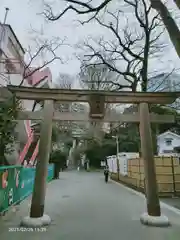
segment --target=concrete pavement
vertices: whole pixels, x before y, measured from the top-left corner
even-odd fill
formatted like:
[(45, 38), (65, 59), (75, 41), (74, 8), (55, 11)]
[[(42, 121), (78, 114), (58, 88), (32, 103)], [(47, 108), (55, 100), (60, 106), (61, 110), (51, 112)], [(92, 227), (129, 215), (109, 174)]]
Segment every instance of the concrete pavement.
[(141, 224), (139, 220), (140, 216), (145, 210), (145, 200), (140, 196), (120, 185), (112, 182), (105, 184), (103, 173), (68, 172), (60, 173), (60, 179), (52, 182), (48, 185), (45, 210), (47, 214), (52, 218), (52, 224), (41, 232), (26, 232), (28, 231), (18, 232), (11, 228), (18, 228), (21, 218), (28, 214), (27, 206), (30, 205), (30, 199), (26, 199), (20, 206), (19, 211), (3, 220), (0, 220), (0, 236), (3, 239), (13, 240), (20, 239), (27, 240), (31, 239), (35, 240), (41, 238), (46, 239), (59, 240), (118, 240), (116, 239), (129, 240), (131, 239), (136, 240), (144, 239), (149, 240), (175, 240), (180, 238), (180, 214), (174, 212), (163, 207), (162, 212), (170, 219), (172, 226), (168, 228), (164, 228), (148, 227)]

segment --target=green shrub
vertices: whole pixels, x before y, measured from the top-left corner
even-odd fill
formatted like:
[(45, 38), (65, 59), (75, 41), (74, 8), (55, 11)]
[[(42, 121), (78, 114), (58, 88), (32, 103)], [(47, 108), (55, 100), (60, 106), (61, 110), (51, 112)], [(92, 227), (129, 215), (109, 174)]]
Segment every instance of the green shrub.
[(67, 156), (64, 152), (63, 152), (60, 150), (57, 150), (53, 151), (50, 155), (50, 157), (49, 162), (52, 163), (60, 163), (62, 167), (66, 162)]

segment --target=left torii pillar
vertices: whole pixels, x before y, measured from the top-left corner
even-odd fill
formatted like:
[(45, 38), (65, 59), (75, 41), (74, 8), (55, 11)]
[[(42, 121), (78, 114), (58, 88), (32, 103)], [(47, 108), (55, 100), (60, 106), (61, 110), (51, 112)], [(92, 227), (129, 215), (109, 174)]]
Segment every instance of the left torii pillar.
[(20, 224), (27, 227), (39, 227), (43, 226), (48, 225), (52, 222), (49, 216), (44, 214), (44, 208), (46, 189), (46, 182), (49, 159), (49, 155), (51, 146), (52, 127), (52, 123), (54, 108), (54, 104), (53, 100), (45, 100), (44, 104), (43, 115), (43, 120), (41, 124), (40, 140), (39, 151), (39, 155), (36, 167), (36, 171), (32, 199), (30, 212), (30, 216), (25, 217)]

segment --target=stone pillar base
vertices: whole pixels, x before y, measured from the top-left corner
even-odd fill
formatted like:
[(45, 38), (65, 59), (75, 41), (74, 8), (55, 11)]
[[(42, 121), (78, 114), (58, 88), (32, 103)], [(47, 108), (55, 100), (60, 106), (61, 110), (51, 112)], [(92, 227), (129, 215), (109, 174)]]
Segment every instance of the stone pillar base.
[(51, 221), (51, 218), (47, 215), (43, 215), (42, 217), (38, 218), (32, 218), (28, 216), (27, 216), (24, 218), (22, 220), (20, 225), (24, 227), (33, 228), (45, 226), (50, 225)]
[(170, 223), (167, 217), (163, 215), (159, 216), (151, 216), (147, 214), (149, 213), (143, 213), (140, 218), (141, 223), (145, 225), (151, 226), (162, 227), (166, 227), (170, 226)]

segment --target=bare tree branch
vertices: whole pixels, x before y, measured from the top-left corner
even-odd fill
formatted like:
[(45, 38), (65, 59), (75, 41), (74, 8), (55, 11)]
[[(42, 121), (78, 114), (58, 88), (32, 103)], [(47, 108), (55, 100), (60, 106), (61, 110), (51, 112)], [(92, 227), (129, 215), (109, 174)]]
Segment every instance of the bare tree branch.
[[(62, 58), (57, 55), (56, 52), (60, 47), (64, 45), (64, 40), (62, 40), (58, 38), (55, 38), (51, 40), (44, 39), (46, 40), (38, 39), (40, 40), (36, 39), (36, 46), (35, 53), (33, 53), (33, 51), (31, 47), (29, 45), (26, 53), (28, 59), (29, 59), (28, 63), (24, 64), (24, 67), (22, 76), (22, 80), (20, 84), (20, 86), (22, 86), (24, 82), (24, 80), (30, 77), (36, 72), (42, 69), (58, 59), (62, 64), (63, 62)], [(42, 64), (37, 67), (33, 67), (33, 64), (36, 64), (36, 62), (38, 59), (42, 59), (42, 55), (46, 55), (45, 58), (47, 59), (43, 60)]]
[[(167, 30), (172, 43), (179, 57), (180, 57), (180, 31), (177, 25), (175, 20), (174, 20), (165, 4), (160, 0), (150, 0), (152, 7), (153, 8), (159, 13), (162, 20)], [(179, 5), (179, 0), (174, 0), (178, 7), (179, 9), (180, 3)]]
[[(93, 17), (90, 18), (88, 22), (95, 17), (97, 17), (97, 14), (111, 2), (114, 0), (106, 0), (96, 7), (94, 7), (90, 4), (91, 2), (92, 1), (85, 3), (81, 1), (71, 0), (66, 0), (64, 1), (70, 4), (60, 13), (56, 16), (53, 13), (51, 6), (46, 4), (46, 8), (43, 14), (48, 20), (55, 21), (61, 18), (67, 11), (71, 10), (81, 15), (84, 14), (94, 13)], [(175, 20), (174, 20), (165, 4), (160, 0), (150, 0), (151, 3), (151, 7), (155, 9), (160, 15), (163, 22), (168, 32), (170, 38), (179, 57), (180, 57), (180, 32)], [(144, 27), (144, 24), (137, 14), (138, 5), (138, 1), (123, 0), (128, 3), (132, 6), (136, 7), (135, 14), (137, 19), (141, 22), (141, 26)], [(174, 0), (175, 3), (180, 10), (180, 1), (178, 0)], [(150, 6), (147, 10), (147, 15), (150, 11)], [(146, 5), (146, 1), (144, 0), (143, 1), (144, 6)]]
[[(113, 60), (114, 61), (117, 59), (111, 57), (110, 59), (106, 59), (106, 56), (104, 56), (99, 52), (96, 51), (92, 46), (87, 43), (83, 45), (87, 48), (85, 49), (87, 49), (91, 50), (91, 54), (87, 54), (83, 55), (87, 58), (88, 56), (88, 61), (91, 60), (95, 59), (97, 61), (98, 58), (101, 62), (102, 63), (93, 63), (94, 66), (98, 64), (99, 65), (106, 65), (109, 69), (111, 71), (115, 72), (124, 77), (129, 84), (128, 86), (131, 87), (132, 83), (133, 83), (132, 79), (137, 79), (136, 73), (134, 72), (130, 72), (129, 70), (130, 66), (133, 61), (134, 60), (128, 60), (127, 63), (127, 67), (125, 71), (121, 70), (114, 65), (116, 64), (113, 64)], [(119, 89), (122, 89), (121, 84), (119, 84)], [(90, 63), (89, 65), (91, 65)]]
[(151, 5), (147, 4), (145, 0), (123, 0), (127, 5), (131, 6), (136, 17), (137, 22), (139, 26), (138, 31), (133, 27), (129, 24), (128, 18), (126, 18), (127, 24), (123, 29), (118, 26), (123, 16), (122, 9), (115, 13), (107, 11), (107, 14), (111, 17), (112, 21), (109, 24), (103, 21), (96, 17), (96, 21), (103, 27), (110, 31), (114, 35), (114, 39), (111, 41), (104, 40), (103, 36), (97, 41), (90, 39), (89, 38), (87, 42), (83, 43), (85, 54), (84, 54), (86, 65), (90, 66), (105, 65), (109, 68), (109, 70), (116, 73), (124, 78), (128, 84), (122, 85), (120, 82), (113, 85), (119, 85), (119, 90), (127, 87), (127, 86), (135, 92), (139, 81), (141, 83), (143, 92), (147, 90), (148, 80), (148, 62), (151, 57), (155, 56), (156, 53), (162, 52), (162, 47), (166, 47), (162, 43), (158, 45), (160, 38), (164, 31), (157, 31), (157, 27), (160, 26), (159, 13), (153, 16), (151, 11), (152, 11)]
[[(96, 17), (100, 10), (107, 6), (112, 0), (104, 0), (102, 3), (95, 7), (91, 5), (91, 1), (85, 2), (73, 0), (63, 0), (67, 3), (69, 3), (69, 5), (62, 11), (57, 15), (55, 16), (53, 13), (52, 7), (49, 4), (45, 4), (45, 9), (43, 13), (43, 14), (45, 17), (47, 19), (51, 21), (55, 21), (61, 18), (64, 14), (70, 10), (71, 10), (77, 13), (78, 14), (82, 15), (86, 14), (93, 13), (93, 17), (90, 18), (89, 21), (95, 17)], [(79, 7), (81, 8), (78, 8)]]

